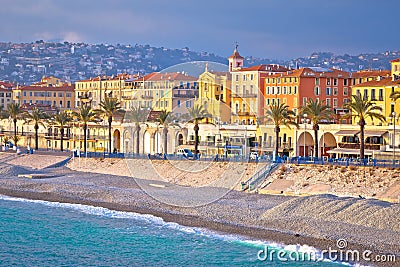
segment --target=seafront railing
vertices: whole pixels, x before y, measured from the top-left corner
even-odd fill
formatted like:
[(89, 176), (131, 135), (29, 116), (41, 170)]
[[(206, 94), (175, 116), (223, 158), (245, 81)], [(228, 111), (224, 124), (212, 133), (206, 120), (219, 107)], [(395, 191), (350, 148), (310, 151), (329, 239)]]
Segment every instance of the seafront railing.
[(381, 160), (369, 158), (370, 159), (348, 158), (329, 158), (323, 157), (325, 158), (305, 157), (293, 157), (289, 158), (277, 158), (276, 163), (285, 163), (298, 164), (321, 165), (325, 165), (348, 166), (362, 166), (390, 168), (400, 168), (400, 160)]
[[(139, 159), (162, 160), (193, 160), (193, 158), (187, 158), (183, 155), (167, 154), (147, 154), (125, 153), (118, 153), (96, 152), (92, 152), (74, 151), (73, 153), (74, 157), (101, 158), (112, 158)], [(248, 162), (261, 163), (270, 162), (270, 158), (266, 156), (257, 157), (256, 159), (251, 159), (247, 156), (237, 155), (225, 157), (224, 155), (209, 155), (205, 156), (201, 155), (194, 159), (199, 161), (220, 162)]]

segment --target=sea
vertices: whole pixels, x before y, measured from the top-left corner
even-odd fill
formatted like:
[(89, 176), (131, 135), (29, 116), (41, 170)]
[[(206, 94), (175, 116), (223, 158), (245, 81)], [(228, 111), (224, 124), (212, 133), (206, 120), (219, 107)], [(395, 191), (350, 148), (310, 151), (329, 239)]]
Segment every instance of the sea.
[[(296, 245), (282, 246), (278, 244), (261, 240), (253, 240), (240, 236), (219, 233), (201, 228), (183, 226), (175, 223), (166, 222), (161, 218), (150, 215), (110, 210), (105, 208), (84, 205), (31, 200), (9, 197), (0, 195), (0, 266), (185, 266), (350, 266), (347, 264), (325, 260), (319, 261), (312, 260), (310, 254), (319, 252), (312, 247)], [(281, 257), (276, 256), (280, 250)]]

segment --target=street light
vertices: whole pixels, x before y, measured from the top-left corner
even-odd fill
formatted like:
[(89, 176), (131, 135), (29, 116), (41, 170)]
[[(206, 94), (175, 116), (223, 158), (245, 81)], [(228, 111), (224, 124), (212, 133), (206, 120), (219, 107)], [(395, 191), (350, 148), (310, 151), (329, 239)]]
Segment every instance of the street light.
[(390, 119), (393, 119), (393, 133), (392, 140), (393, 156), (393, 166), (395, 166), (395, 130), (396, 116), (396, 112), (393, 111), (390, 117)]
[(304, 123), (304, 135), (303, 137), (304, 141), (303, 152), (303, 156), (306, 157), (306, 126), (309, 121), (309, 119), (307, 119), (307, 114), (303, 114), (303, 118), (302, 122)]

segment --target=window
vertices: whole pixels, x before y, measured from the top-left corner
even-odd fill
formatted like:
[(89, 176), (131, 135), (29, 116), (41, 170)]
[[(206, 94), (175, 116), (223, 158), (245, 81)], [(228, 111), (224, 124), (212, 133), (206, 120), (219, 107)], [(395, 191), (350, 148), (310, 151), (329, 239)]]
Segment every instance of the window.
[(332, 93), (331, 89), (332, 88), (328, 87), (326, 89), (326, 95), (331, 95)]
[(320, 85), (320, 78), (315, 78), (315, 85)]
[(243, 74), (243, 81), (246, 81), (246, 76), (247, 75)]
[(280, 86), (277, 86), (277, 94), (280, 94)]
[(287, 94), (287, 87), (285, 85), (283, 88), (283, 94)]
[(375, 89), (371, 89), (371, 99), (372, 101), (376, 100), (376, 98)]
[(333, 108), (337, 108), (338, 106), (338, 100), (339, 99), (335, 98), (333, 100)]
[(67, 101), (67, 108), (68, 108), (72, 107), (70, 105), (70, 101)]
[(251, 74), (250, 77), (251, 80), (255, 79), (254, 78), (254, 74)]
[(333, 81), (333, 85), (336, 86), (338, 85), (338, 81), (337, 78), (334, 78)]
[(317, 85), (314, 89), (314, 93), (317, 97), (320, 93), (320, 89)]
[(348, 86), (348, 79), (343, 79), (343, 84), (344, 86)]
[(364, 100), (368, 100), (368, 89), (364, 89), (364, 93), (363, 98)]
[(63, 104), (63, 101), (61, 101), (59, 102), (60, 106), (61, 108)]
[(236, 81), (239, 81), (239, 74), (237, 74), (236, 77)]
[(179, 100), (177, 100), (177, 107), (180, 107), (181, 103), (181, 101)]
[(24, 91), (23, 94), (24, 97), (26, 97), (26, 91)]
[(266, 101), (266, 105), (269, 106), (270, 105), (270, 101), (269, 97)]
[(297, 94), (297, 86), (294, 86), (294, 92), (292, 93)]
[(335, 87), (333, 89), (333, 95), (336, 95), (334, 96), (338, 95), (338, 89), (339, 88)]
[(307, 97), (303, 97), (303, 106), (305, 106), (307, 102)]
[(292, 94), (292, 88), (293, 87), (289, 86), (289, 94)]
[(242, 105), (242, 111), (245, 112), (246, 112), (246, 105), (244, 102)]
[(383, 89), (379, 89), (379, 101), (383, 101)]
[(270, 87), (268, 85), (267, 90), (267, 94), (270, 94)]
[(330, 78), (327, 78), (326, 86), (327, 85), (331, 85), (331, 81)]
[(70, 97), (69, 98), (71, 97), (71, 93), (66, 93), (66, 97)]
[(32, 91), (30, 91), (29, 94), (30, 97), (32, 97)]
[(326, 100), (326, 105), (331, 106), (331, 100), (332, 99), (328, 98)]
[(346, 86), (343, 90), (343, 95), (346, 96), (348, 95), (348, 89)]

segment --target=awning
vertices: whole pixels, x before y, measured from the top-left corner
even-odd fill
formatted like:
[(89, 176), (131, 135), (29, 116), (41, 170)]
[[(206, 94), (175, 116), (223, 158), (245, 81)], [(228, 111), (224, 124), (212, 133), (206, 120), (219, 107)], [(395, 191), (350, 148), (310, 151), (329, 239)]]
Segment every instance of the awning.
[[(354, 155), (358, 155), (360, 154), (360, 150), (358, 149), (351, 149), (339, 148), (335, 148), (333, 149), (328, 151), (325, 153), (332, 154), (345, 154)], [(366, 155), (371, 155), (372, 157), (373, 153), (372, 150), (365, 150), (364, 153)]]
[(385, 130), (367, 130), (366, 132), (365, 130), (364, 136), (367, 137), (375, 136), (379, 136), (379, 137), (384, 135), (385, 134), (389, 132)]
[(341, 130), (337, 132), (336, 131), (335, 135), (344, 136), (353, 136), (357, 135), (360, 131), (361, 130)]

